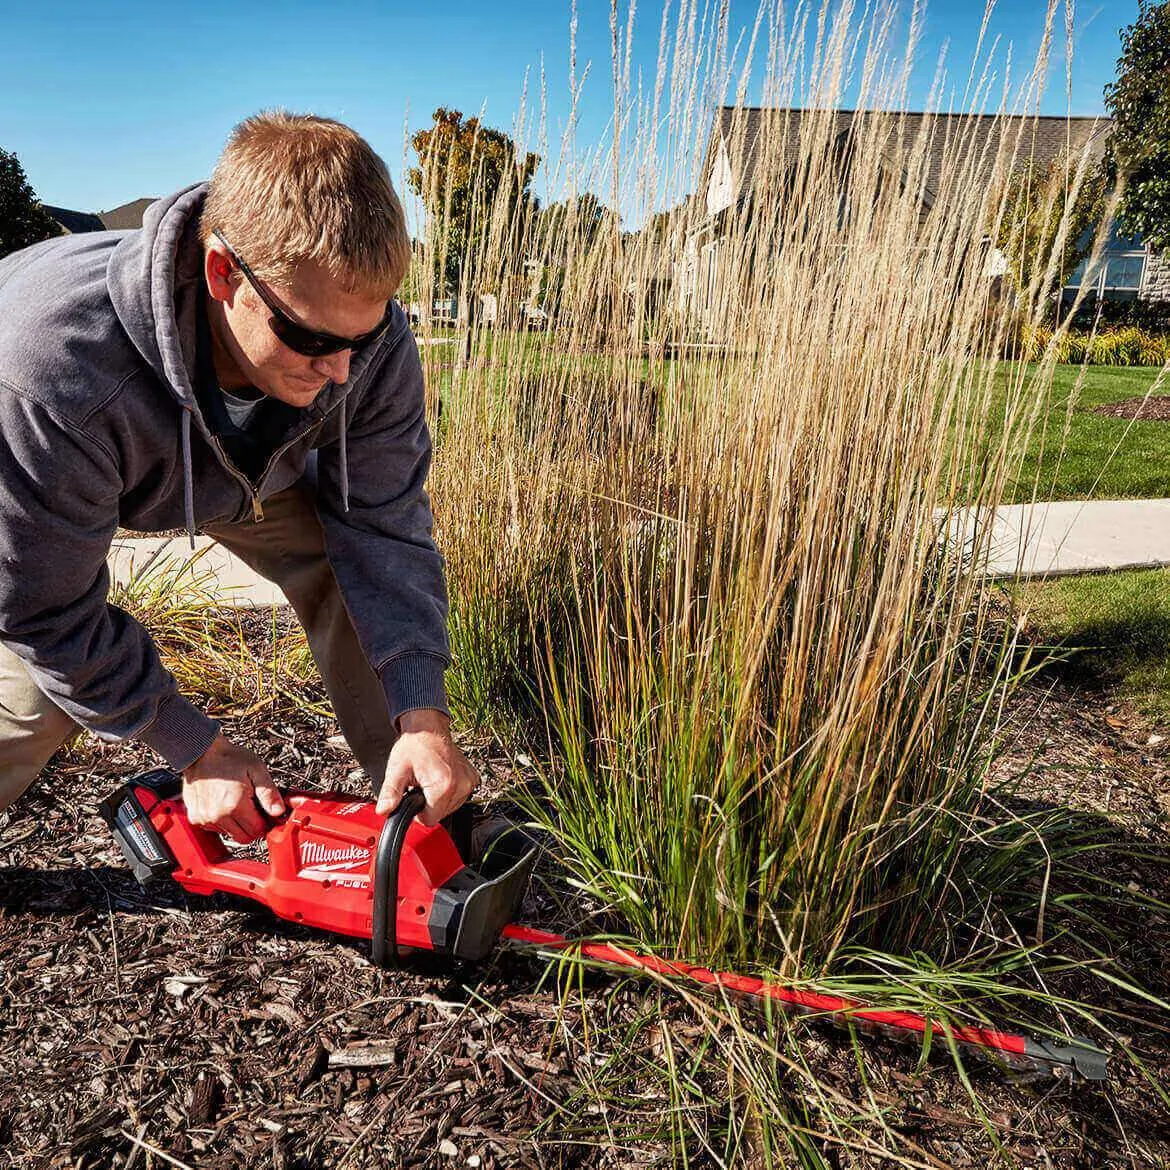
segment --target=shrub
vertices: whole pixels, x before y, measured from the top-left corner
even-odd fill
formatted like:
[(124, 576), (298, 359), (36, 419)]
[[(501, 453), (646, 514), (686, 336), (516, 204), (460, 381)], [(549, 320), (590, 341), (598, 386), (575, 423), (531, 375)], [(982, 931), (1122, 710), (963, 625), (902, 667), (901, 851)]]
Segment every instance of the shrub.
[(1023, 354), (1026, 360), (1037, 361), (1047, 355), (1060, 364), (1081, 364), (1117, 366), (1161, 366), (1170, 361), (1170, 335), (1151, 333), (1135, 327), (1110, 329), (1097, 333), (1087, 333), (1076, 331), (1056, 331), (1046, 326), (1037, 326), (1024, 330)]
[(1138, 299), (1122, 301), (1110, 300), (1098, 301), (1094, 294), (1084, 300), (1069, 323), (1071, 329), (1087, 332), (1094, 328), (1100, 329), (1133, 326), (1151, 333), (1170, 333), (1170, 300), (1142, 300)]

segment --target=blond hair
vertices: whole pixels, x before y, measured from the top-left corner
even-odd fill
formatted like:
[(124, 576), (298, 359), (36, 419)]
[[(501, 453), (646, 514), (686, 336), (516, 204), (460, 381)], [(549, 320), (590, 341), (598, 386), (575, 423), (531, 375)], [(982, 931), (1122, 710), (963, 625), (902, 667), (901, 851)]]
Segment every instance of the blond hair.
[(308, 260), (319, 264), (350, 291), (389, 300), (404, 278), (410, 259), (410, 242), (403, 211), (384, 162), (358, 133), (335, 120), (277, 110), (262, 112), (244, 120), (233, 129), (213, 174), (200, 221), (200, 237), (206, 249), (214, 232), (220, 233), (260, 279), (288, 287), (298, 266)]

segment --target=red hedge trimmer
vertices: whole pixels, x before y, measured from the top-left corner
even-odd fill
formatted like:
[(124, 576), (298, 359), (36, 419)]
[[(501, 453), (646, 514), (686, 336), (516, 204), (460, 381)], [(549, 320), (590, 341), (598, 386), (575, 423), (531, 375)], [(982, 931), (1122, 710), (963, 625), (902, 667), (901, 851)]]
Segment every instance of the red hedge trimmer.
[(426, 805), (421, 791), (410, 790), (389, 818), (377, 815), (373, 801), (349, 795), (285, 789), (286, 812), (266, 833), (267, 860), (233, 856), (218, 835), (190, 824), (181, 799), (181, 776), (163, 768), (136, 776), (98, 806), (141, 885), (172, 878), (194, 894), (233, 893), (261, 902), (282, 919), (371, 941), (371, 958), (377, 966), (394, 966), (410, 951), (428, 951), (474, 962), (483, 959), (501, 938), (517, 946), (577, 952), (585, 959), (706, 985), (737, 997), (770, 1002), (800, 1014), (819, 1015), (898, 1038), (949, 1037), (956, 1044), (1017, 1069), (1096, 1081), (1107, 1079), (1107, 1054), (1080, 1038), (1058, 1043), (999, 1030), (945, 1024), (914, 1012), (881, 1009), (855, 1000), (787, 987), (755, 978), (695, 967), (605, 943), (571, 939), (511, 922), (527, 887), (537, 854), (530, 838), (504, 821), (472, 849), (470, 832), (421, 825), (414, 817)]

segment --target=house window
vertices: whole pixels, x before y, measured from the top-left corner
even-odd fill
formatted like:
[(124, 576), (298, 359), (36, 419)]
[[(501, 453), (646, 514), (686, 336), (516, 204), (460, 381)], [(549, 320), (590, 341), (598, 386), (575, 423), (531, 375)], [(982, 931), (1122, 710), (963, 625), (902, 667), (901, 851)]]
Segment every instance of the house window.
[(1066, 291), (1072, 293), (1080, 291), (1083, 286), (1098, 296), (1113, 299), (1131, 299), (1137, 296), (1141, 288), (1146, 258), (1145, 250), (1125, 252), (1111, 252), (1103, 253), (1091, 271), (1087, 271), (1088, 261), (1083, 261), (1079, 264), (1066, 285)]
[(1103, 278), (1102, 288), (1108, 290), (1137, 292), (1141, 286), (1145, 260), (1144, 251), (1107, 256)]
[[(1124, 300), (1136, 298), (1141, 288), (1146, 260), (1146, 250), (1138, 238), (1123, 236), (1113, 227), (1102, 252), (1090, 271), (1088, 256), (1080, 262), (1065, 286), (1066, 294), (1075, 294), (1084, 286), (1089, 291), (1104, 299)], [(1081, 247), (1091, 246), (1091, 233), (1081, 239)]]

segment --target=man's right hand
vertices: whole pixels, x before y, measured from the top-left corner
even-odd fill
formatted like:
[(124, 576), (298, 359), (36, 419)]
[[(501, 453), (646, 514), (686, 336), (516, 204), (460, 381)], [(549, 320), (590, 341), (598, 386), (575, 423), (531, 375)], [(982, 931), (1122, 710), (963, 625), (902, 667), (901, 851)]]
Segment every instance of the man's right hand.
[(276, 818), (285, 812), (284, 803), (263, 760), (248, 749), (233, 743), (220, 734), (208, 750), (184, 771), (183, 798), (189, 820), (192, 824), (218, 833), (242, 844), (262, 836), (268, 828), (259, 808)]

